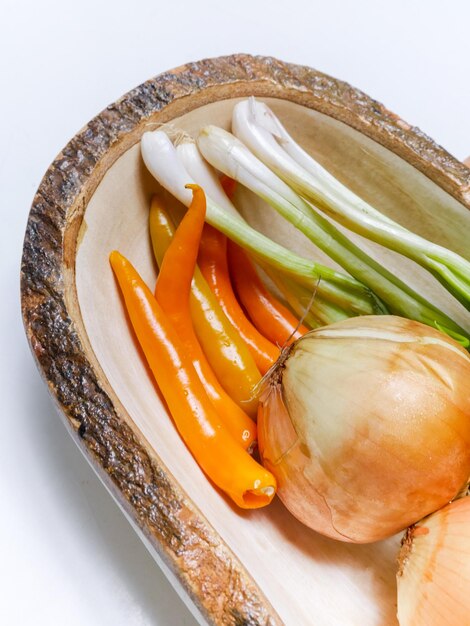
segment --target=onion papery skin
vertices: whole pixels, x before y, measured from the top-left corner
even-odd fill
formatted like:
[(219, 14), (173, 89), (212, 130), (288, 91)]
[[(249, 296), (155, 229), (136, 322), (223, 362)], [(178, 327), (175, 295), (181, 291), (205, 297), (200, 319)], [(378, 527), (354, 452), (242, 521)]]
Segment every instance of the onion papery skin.
[(394, 316), (363, 316), (349, 319), (312, 331), (301, 338), (281, 357), (262, 395), (258, 430), (260, 451), (264, 465), (277, 477), (279, 497), (295, 517), (314, 530), (335, 539), (358, 543), (374, 542), (393, 535), (445, 505), (456, 496), (470, 474), (470, 356), (459, 344), (440, 332), (417, 322)]
[(426, 518), (408, 530), (403, 543), (399, 561), (400, 566), (397, 578), (398, 592), (398, 617), (400, 626), (470, 626), (470, 498), (466, 497), (455, 501)]

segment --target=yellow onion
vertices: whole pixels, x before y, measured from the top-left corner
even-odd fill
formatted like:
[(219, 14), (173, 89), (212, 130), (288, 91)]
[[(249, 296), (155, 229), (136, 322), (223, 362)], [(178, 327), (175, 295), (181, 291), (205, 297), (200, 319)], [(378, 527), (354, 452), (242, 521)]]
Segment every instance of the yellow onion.
[(398, 617), (400, 626), (470, 626), (470, 496), (455, 501), (408, 529), (403, 542), (399, 560), (399, 571), (397, 576), (398, 590)]
[(362, 543), (383, 539), (407, 527), (446, 504), (455, 497), (470, 474), (470, 356), (460, 345), (439, 331), (420, 323), (393, 316), (365, 316), (350, 319), (312, 331), (287, 348), (269, 376), (260, 400), (259, 423), (259, 447), (264, 464), (277, 478), (279, 496), (287, 508), (301, 521), (318, 532), (339, 540)]

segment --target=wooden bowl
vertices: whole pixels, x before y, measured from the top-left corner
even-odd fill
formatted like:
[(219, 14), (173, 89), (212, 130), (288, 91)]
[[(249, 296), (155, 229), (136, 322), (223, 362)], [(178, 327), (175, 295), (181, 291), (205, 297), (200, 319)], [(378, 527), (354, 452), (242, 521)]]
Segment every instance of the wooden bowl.
[[(470, 222), (470, 171), (417, 129), (411, 127), (374, 100), (348, 85), (311, 69), (261, 57), (235, 55), (186, 65), (147, 81), (101, 113), (73, 138), (48, 170), (36, 194), (27, 225), (22, 268), (22, 308), (27, 335), (41, 371), (73, 437), (165, 571), (194, 606), (200, 620), (214, 624), (291, 624), (386, 626), (395, 624), (395, 562), (399, 537), (371, 545), (347, 545), (321, 537), (298, 523), (277, 500), (269, 508), (248, 513), (237, 510), (207, 482), (175, 431), (131, 333), (108, 261), (108, 253), (116, 247), (132, 261), (151, 286), (157, 273), (150, 250), (147, 220), (150, 195), (159, 187), (142, 166), (138, 140), (150, 124), (173, 121), (190, 133), (209, 121), (227, 128), (235, 99), (253, 94), (267, 101), (297, 140), (331, 171), (371, 203), (410, 228), (468, 257)], [(470, 322), (459, 305), (454, 305), (435, 281), (403, 259), (360, 242), (468, 327)], [(292, 245), (293, 232), (263, 208), (252, 219), (255, 226)], [(300, 239), (295, 243), (307, 254), (320, 256)]]

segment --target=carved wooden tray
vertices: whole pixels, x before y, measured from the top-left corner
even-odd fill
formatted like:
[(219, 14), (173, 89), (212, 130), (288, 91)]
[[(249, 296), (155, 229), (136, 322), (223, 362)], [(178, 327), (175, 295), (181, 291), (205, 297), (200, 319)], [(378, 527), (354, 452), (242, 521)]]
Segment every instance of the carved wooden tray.
[[(240, 512), (210, 486), (177, 436), (129, 330), (108, 262), (108, 251), (116, 248), (131, 259), (150, 285), (156, 276), (147, 233), (147, 214), (150, 194), (158, 188), (140, 161), (138, 141), (150, 123), (174, 121), (190, 133), (209, 122), (228, 127), (234, 99), (251, 95), (266, 99), (298, 141), (344, 182), (377, 207), (418, 232), (467, 256), (470, 227), (470, 171), (417, 129), (413, 128), (375, 101), (349, 85), (306, 67), (287, 64), (271, 58), (236, 55), (189, 64), (151, 79), (102, 112), (71, 140), (47, 171), (35, 197), (27, 225), (22, 266), (22, 304), (25, 327), (36, 361), (73, 437), (147, 545), (202, 622), (234, 625), (395, 626), (395, 560), (399, 538), (366, 546), (347, 545), (324, 538), (298, 524), (279, 502), (256, 512)], [(360, 243), (468, 327), (468, 317), (422, 272), (394, 254)], [(264, 209), (250, 212), (252, 224), (293, 246), (293, 231)], [(322, 258), (300, 238), (294, 243), (303, 253)]]

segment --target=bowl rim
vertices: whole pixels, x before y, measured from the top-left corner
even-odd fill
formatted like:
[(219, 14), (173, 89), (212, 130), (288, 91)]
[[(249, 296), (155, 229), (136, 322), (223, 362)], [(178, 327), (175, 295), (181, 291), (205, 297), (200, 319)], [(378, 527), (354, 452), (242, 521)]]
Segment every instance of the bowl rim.
[(90, 121), (66, 146), (49, 167), (34, 197), (26, 228), (21, 269), (21, 301), (24, 326), (37, 365), (73, 438), (168, 575), (176, 579), (184, 601), (190, 599), (199, 619), (215, 624), (282, 624), (281, 620), (257, 584), (143, 439), (105, 379), (98, 363), (94, 359), (78, 312), (71, 304), (75, 297), (75, 254), (80, 226), (89, 200), (110, 165), (139, 139), (145, 123), (151, 119), (165, 121), (211, 102), (252, 94), (289, 100), (321, 112), (354, 128), (390, 150), (415, 167), (466, 207), (470, 209), (470, 170), (419, 130), (405, 122), (378, 102), (348, 84), (308, 67), (283, 62), (271, 57), (236, 54), (187, 64), (154, 77), (129, 92)]

